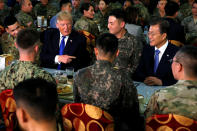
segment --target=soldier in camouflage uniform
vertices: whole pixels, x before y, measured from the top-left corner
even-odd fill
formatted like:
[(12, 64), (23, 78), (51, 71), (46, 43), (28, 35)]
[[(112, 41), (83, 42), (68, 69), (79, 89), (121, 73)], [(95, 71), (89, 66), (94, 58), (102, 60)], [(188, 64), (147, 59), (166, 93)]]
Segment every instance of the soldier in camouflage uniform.
[(20, 56), (20, 60), (9, 66), (2, 71), (0, 75), (0, 89), (1, 91), (5, 89), (12, 89), (20, 82), (26, 79), (33, 78), (42, 78), (47, 80), (47, 81), (55, 83), (55, 81), (53, 77), (50, 74), (43, 70), (41, 68), (34, 64), (34, 60), (36, 55), (38, 51), (38, 47), (37, 43), (39, 39), (39, 36), (36, 31), (25, 29), (23, 30), (22, 30), (18, 33), (16, 43), (19, 50)]
[(191, 8), (192, 10), (192, 2), (193, 4), (194, 0), (186, 0), (189, 1), (185, 3), (180, 6), (180, 11), (182, 15), (183, 19), (191, 15), (192, 15)]
[(74, 25), (74, 28), (77, 30), (84, 30), (90, 33), (95, 36), (98, 36), (99, 34), (99, 32), (97, 24), (93, 21), (94, 15), (94, 6), (93, 8), (92, 4), (88, 3), (84, 3), (82, 4), (80, 10), (82, 14), (83, 11), (83, 15), (79, 20), (78, 19)]
[(122, 7), (122, 5), (116, 0), (109, 0), (110, 1), (109, 6), (109, 8), (112, 10), (117, 9), (121, 9)]
[(48, 4), (48, 0), (39, 0), (42, 2), (37, 4), (36, 4), (34, 8), (35, 15), (36, 17), (39, 16), (43, 16), (48, 19), (49, 19), (55, 15), (57, 14), (58, 10), (58, 8), (50, 4)]
[[(139, 105), (136, 88), (135, 88), (131, 79), (124, 76), (121, 70), (117, 69), (113, 67), (112, 63), (115, 58), (118, 54), (118, 39), (114, 35), (107, 33), (100, 35), (96, 43), (95, 53), (97, 58), (97, 60), (94, 65), (82, 69), (77, 72), (74, 78), (74, 102), (80, 102), (98, 106), (112, 115), (115, 121), (115, 130), (120, 131), (125, 130), (120, 127), (123, 122), (125, 122), (125, 127), (128, 127), (128, 131), (138, 124), (139, 112)], [(124, 118), (133, 118), (128, 120)]]
[(144, 6), (142, 2), (138, 3), (135, 3), (134, 1), (134, 7), (136, 7), (139, 11), (139, 22), (141, 26), (147, 25), (149, 21), (150, 17), (150, 15), (147, 8)]
[(17, 21), (15, 17), (9, 16), (5, 18), (5, 24), (4, 24), (6, 31), (2, 36), (0, 40), (0, 43), (2, 48), (3, 54), (11, 54), (13, 56), (14, 60), (17, 60), (19, 58), (19, 54), (18, 50), (15, 46), (14, 44), (16, 39), (16, 37), (18, 33), (21, 29), (21, 27)]
[(82, 14), (82, 12), (81, 14), (79, 7), (80, 9), (80, 0), (72, 0), (72, 8), (73, 6), (72, 10), (72, 14), (71, 12), (73, 19), (73, 24), (79, 19), (81, 18)]
[(186, 39), (188, 43), (192, 43), (191, 39), (192, 41), (192, 39), (197, 37), (197, 1), (195, 1), (192, 5), (193, 9), (192, 7), (192, 15), (187, 17), (184, 19), (183, 20), (181, 24), (184, 26), (185, 31), (186, 35)]
[(124, 14), (121, 10), (117, 9), (112, 11), (109, 16), (108, 23), (109, 32), (113, 34), (118, 38), (119, 46), (119, 56), (115, 59), (114, 64), (117, 68), (124, 68), (128, 69), (128, 72), (126, 72), (130, 74), (134, 74), (133, 73), (137, 67), (141, 56), (142, 48), (143, 48), (142, 43), (138, 43), (135, 36), (132, 35), (128, 33), (128, 32), (125, 28), (125, 16), (122, 14)]
[(4, 26), (3, 25), (5, 17), (9, 15), (10, 11), (4, 2), (4, 0), (0, 0), (0, 25)]
[(25, 27), (35, 28), (34, 21), (31, 15), (30, 14), (32, 11), (32, 4), (30, 0), (21, 0), (21, 9), (18, 14), (15, 15), (17, 16), (15, 16), (20, 24), (21, 25)]
[(100, 0), (99, 3), (99, 11), (95, 14), (94, 19), (94, 20), (98, 26), (100, 33), (103, 33), (108, 32), (108, 28), (107, 28), (109, 13), (110, 12), (109, 5), (109, 1), (107, 0)]
[(153, 94), (148, 104), (146, 111), (145, 110), (146, 117), (148, 117), (154, 114), (165, 114), (172, 113), (180, 115), (191, 118), (192, 119), (197, 120), (197, 97), (196, 99), (197, 93), (197, 74), (196, 70), (197, 66), (197, 47), (191, 46), (184, 46), (178, 51), (172, 61), (172, 69), (174, 77), (179, 81), (175, 84), (171, 86), (165, 88), (158, 91)]

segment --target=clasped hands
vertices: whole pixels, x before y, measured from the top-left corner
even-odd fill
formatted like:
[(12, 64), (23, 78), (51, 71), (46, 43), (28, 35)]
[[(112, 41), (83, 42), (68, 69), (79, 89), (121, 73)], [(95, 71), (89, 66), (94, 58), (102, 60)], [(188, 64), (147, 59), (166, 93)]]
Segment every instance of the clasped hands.
[(162, 86), (162, 82), (159, 78), (151, 76), (147, 77), (146, 77), (144, 81), (145, 84), (150, 86), (159, 85), (157, 86)]
[(58, 57), (58, 61), (65, 64), (69, 63), (73, 60), (71, 59), (76, 59), (76, 57), (74, 56), (65, 55), (61, 55)]

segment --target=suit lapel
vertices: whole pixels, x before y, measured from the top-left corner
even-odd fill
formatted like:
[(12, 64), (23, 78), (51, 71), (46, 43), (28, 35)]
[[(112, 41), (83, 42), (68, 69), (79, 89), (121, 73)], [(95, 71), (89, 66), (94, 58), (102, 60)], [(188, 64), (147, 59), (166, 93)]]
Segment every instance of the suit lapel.
[(55, 51), (55, 53), (56, 51), (58, 55), (59, 53), (59, 48), (60, 36), (60, 32), (58, 31), (55, 35), (53, 40), (54, 46), (53, 44)]

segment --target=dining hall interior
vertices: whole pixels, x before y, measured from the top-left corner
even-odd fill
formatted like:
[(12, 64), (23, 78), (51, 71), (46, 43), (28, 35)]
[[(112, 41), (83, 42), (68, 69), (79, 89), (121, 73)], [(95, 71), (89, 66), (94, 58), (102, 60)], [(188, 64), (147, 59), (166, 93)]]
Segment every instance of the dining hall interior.
[(99, 131), (163, 131), (188, 130), (193, 131), (197, 130), (197, 24), (197, 0), (0, 0), (0, 131)]

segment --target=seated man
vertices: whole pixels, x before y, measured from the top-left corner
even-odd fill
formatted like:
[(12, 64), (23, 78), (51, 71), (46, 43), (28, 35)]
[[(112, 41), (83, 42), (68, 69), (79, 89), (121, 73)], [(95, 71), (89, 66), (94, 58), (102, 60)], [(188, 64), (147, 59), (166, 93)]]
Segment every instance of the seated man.
[(150, 24), (150, 27), (148, 35), (150, 41), (150, 45), (146, 45), (143, 50), (140, 62), (138, 67), (133, 77), (134, 80), (143, 82), (148, 85), (161, 85), (165, 86), (174, 84), (176, 81), (172, 74), (171, 65), (172, 64), (168, 61), (173, 58), (179, 48), (167, 41), (167, 32), (169, 27), (169, 23), (161, 18), (154, 18)]
[(197, 0), (193, 0), (195, 1), (193, 2), (191, 12), (192, 10), (192, 15), (185, 18), (183, 20), (181, 23), (184, 27), (186, 35), (186, 39), (188, 44), (193, 44), (194, 41), (192, 41), (196, 39), (194, 38), (197, 38)]
[(0, 75), (0, 92), (5, 89), (12, 89), (20, 82), (26, 79), (33, 78), (42, 78), (47, 80), (47, 81), (55, 83), (55, 81), (53, 77), (48, 73), (39, 67), (35, 64), (34, 63), (35, 58), (38, 52), (38, 48), (39, 36), (37, 32), (33, 30), (24, 29), (19, 32), (17, 36), (16, 42), (15, 44), (19, 51), (20, 57), (19, 61), (17, 61), (13, 64), (9, 66), (2, 71)]
[(19, 53), (17, 49), (14, 44), (16, 40), (16, 37), (19, 31), (22, 29), (16, 18), (12, 16), (9, 16), (5, 18), (4, 23), (4, 27), (6, 31), (1, 37), (0, 42), (2, 48), (3, 54), (11, 54), (13, 56), (14, 60), (18, 60), (19, 58)]
[(14, 96), (16, 103), (17, 108), (16, 109), (16, 115), (21, 129), (27, 131), (46, 131), (47, 128), (47, 131), (59, 131), (58, 127), (56, 123), (56, 117), (55, 112), (56, 112), (58, 97), (57, 99), (57, 94), (56, 85), (45, 80), (41, 79), (30, 79), (20, 82), (14, 89)]
[[(59, 4), (61, 11), (68, 11), (66, 12), (71, 13), (72, 12), (72, 8), (71, 1), (69, 0), (61, 0)], [(57, 18), (57, 14), (51, 18), (50, 23), (50, 28), (58, 28), (56, 26)]]
[[(74, 95), (74, 102), (80, 102), (85, 103), (97, 106), (110, 113), (114, 117), (115, 123), (115, 130), (119, 130), (121, 131), (126, 130), (130, 130), (139, 124), (138, 122), (139, 114), (139, 106), (136, 89), (133, 84), (132, 80), (124, 75), (122, 69), (113, 68), (112, 63), (118, 54), (118, 39), (112, 34), (107, 33), (100, 36), (97, 41), (95, 49), (94, 49), (97, 60), (95, 64), (91, 66), (82, 69), (77, 72), (74, 81), (74, 85), (73, 89)], [(121, 127), (122, 123), (126, 124), (125, 125), (126, 129)], [(127, 119), (131, 117), (133, 119)]]
[(166, 4), (165, 9), (166, 16), (165, 20), (169, 22), (170, 28), (169, 26), (168, 36), (168, 40), (175, 40), (179, 42), (183, 45), (185, 42), (185, 38), (184, 27), (178, 22), (177, 22), (176, 18), (178, 14), (179, 9), (179, 5), (176, 2), (170, 1)]
[(110, 15), (109, 13), (108, 24), (109, 32), (115, 35), (118, 39), (118, 44), (119, 42), (118, 48), (120, 52), (118, 57), (117, 57), (113, 63), (114, 65), (115, 66), (119, 68), (127, 68), (127, 74), (132, 76), (137, 67), (139, 63), (139, 60), (141, 56), (143, 46), (142, 43), (138, 43), (138, 42), (136, 39), (136, 37), (128, 33), (127, 29), (125, 27), (126, 23), (126, 19), (125, 12), (119, 9), (114, 9), (116, 10), (111, 11)]
[(58, 29), (52, 28), (47, 30), (42, 34), (41, 39), (43, 43), (43, 47), (40, 55), (41, 61), (41, 66), (48, 68), (64, 69), (67, 67), (72, 67), (76, 70), (75, 71), (79, 69), (89, 65), (89, 58), (88, 53), (86, 50), (86, 38), (78, 33), (78, 32), (72, 29), (72, 17), (69, 12), (62, 11), (58, 13), (56, 25)]
[(21, 0), (21, 9), (18, 14), (15, 15), (15, 16), (20, 24), (21, 25), (25, 27), (36, 28), (34, 24), (34, 22), (33, 18), (31, 14), (33, 6), (32, 5), (31, 1), (29, 0)]
[(174, 77), (179, 81), (175, 84), (159, 91), (155, 92), (151, 98), (148, 104), (146, 111), (145, 110), (146, 117), (148, 117), (154, 114), (165, 114), (172, 113), (183, 116), (188, 117), (197, 121), (197, 98), (196, 100), (197, 92), (197, 47), (191, 46), (184, 46), (177, 52), (172, 61), (172, 69)]

